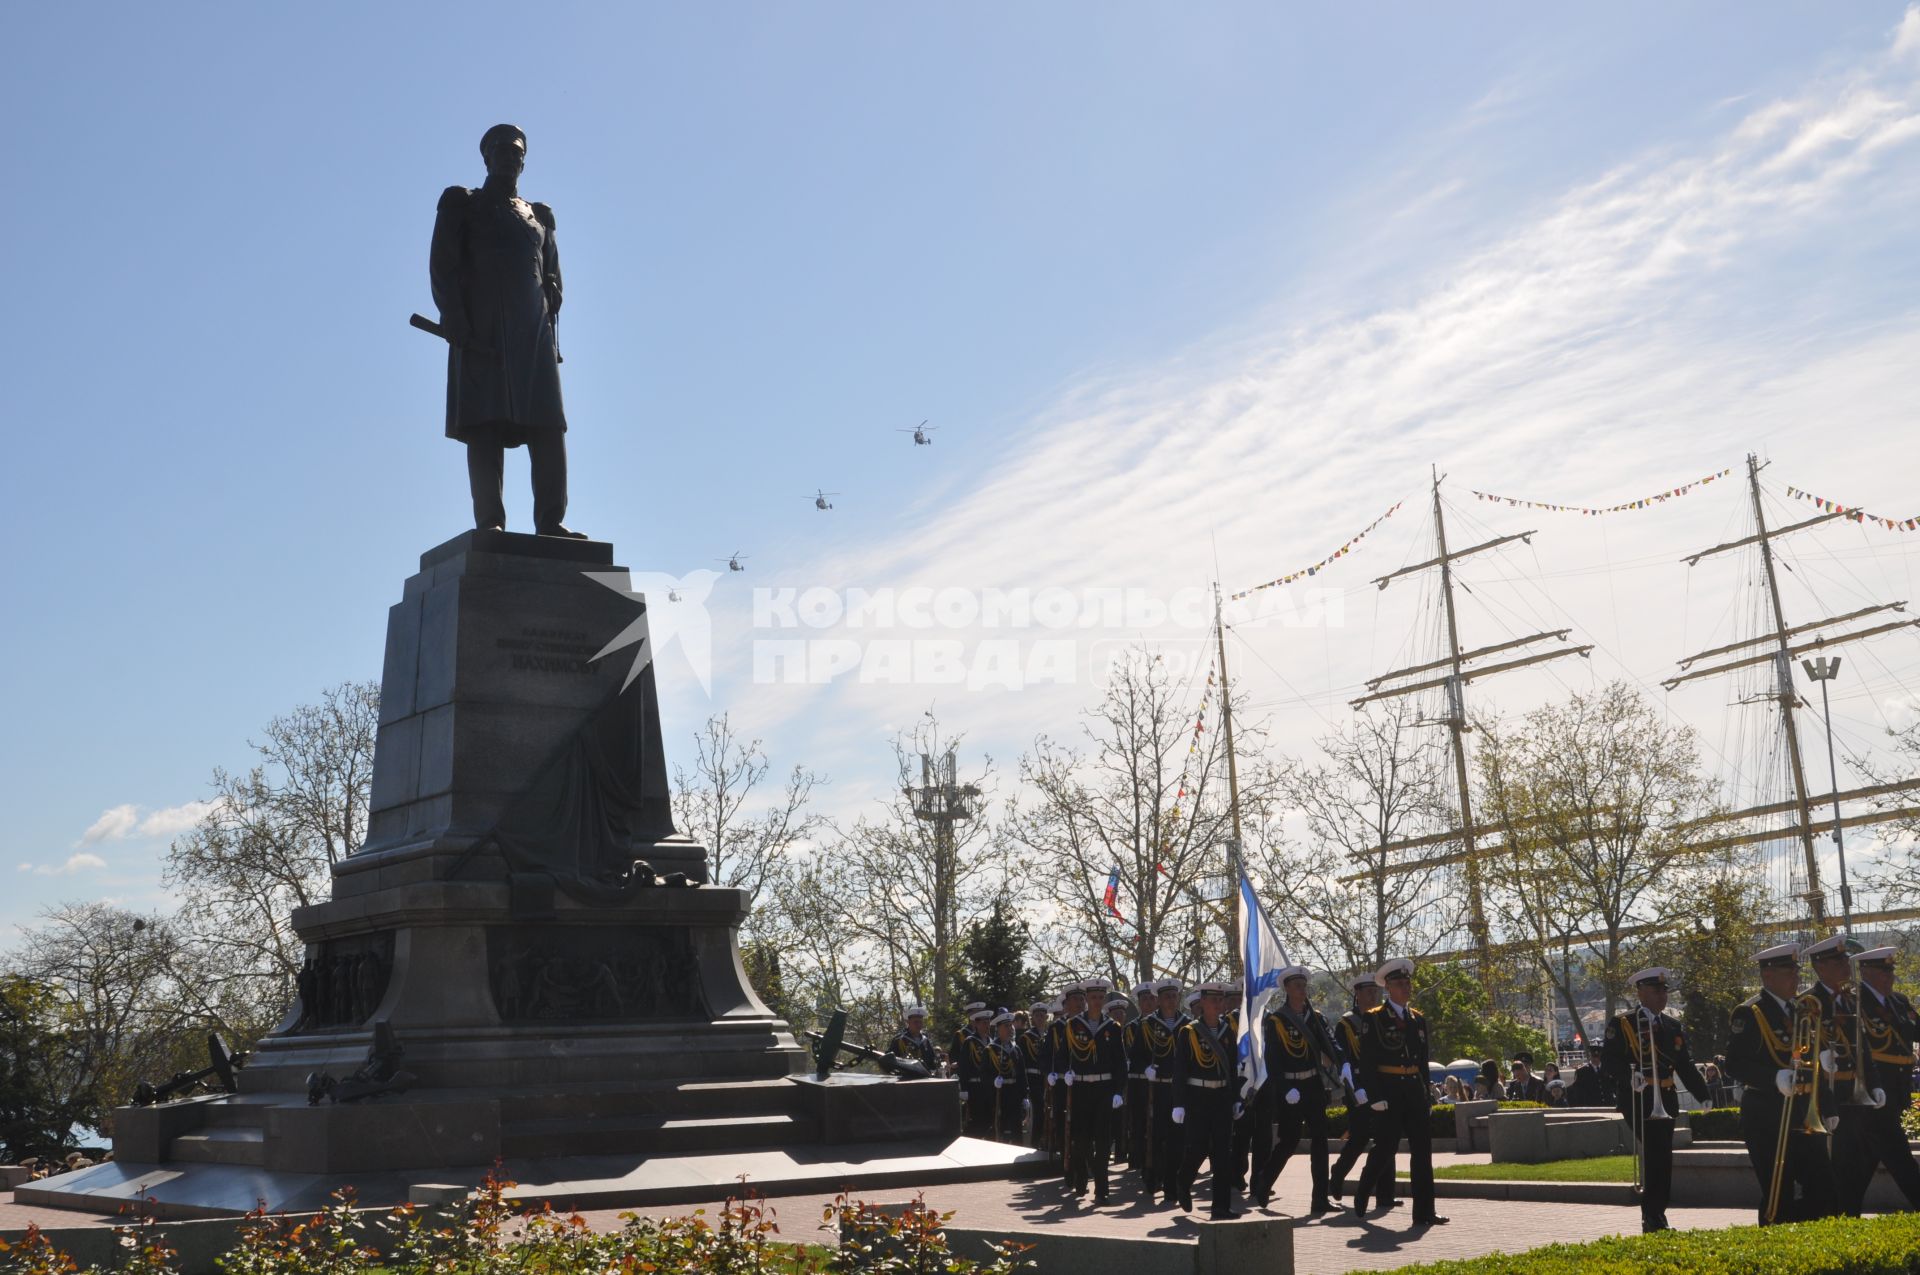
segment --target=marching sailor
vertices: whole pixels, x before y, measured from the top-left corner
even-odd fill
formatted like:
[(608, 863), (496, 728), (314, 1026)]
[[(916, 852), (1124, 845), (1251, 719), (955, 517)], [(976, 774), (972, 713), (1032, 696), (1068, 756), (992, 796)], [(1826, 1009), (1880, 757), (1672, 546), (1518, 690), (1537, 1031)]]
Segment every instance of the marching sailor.
[(1173, 1123), (1173, 1055), (1177, 1033), (1186, 1020), (1180, 1009), (1182, 989), (1178, 979), (1166, 978), (1155, 984), (1157, 1011), (1142, 1020), (1147, 1097), (1143, 1118), (1150, 1128), (1143, 1169), (1149, 1203), (1157, 1193), (1170, 1205), (1177, 1199), (1181, 1153), (1178, 1127)]
[(1312, 1192), (1310, 1214), (1317, 1215), (1331, 1210), (1328, 1194), (1328, 1076), (1332, 1073), (1334, 1046), (1327, 1020), (1306, 999), (1310, 970), (1296, 964), (1280, 970), (1284, 999), (1263, 1017), (1268, 1077), (1257, 1097), (1250, 1198), (1262, 1208), (1269, 1203), (1273, 1186), (1299, 1140), (1303, 1124), (1310, 1137)]
[(1063, 1179), (1071, 1189), (1073, 1169), (1068, 1135), (1071, 1131), (1069, 1102), (1070, 1092), (1064, 1082), (1064, 1072), (1069, 1070), (1068, 1025), (1085, 1013), (1085, 984), (1077, 982), (1066, 986), (1061, 993), (1061, 1010), (1052, 1023), (1048, 1040), (1047, 1084), (1051, 1126), (1048, 1141), (1054, 1152), (1060, 1156), (1063, 1168)]
[(954, 1058), (963, 1098), (967, 1136), (991, 1138), (996, 1074), (990, 1040), (986, 1032), (993, 1013), (982, 1006), (969, 1010), (969, 1029), (956, 1046)]
[(1230, 1162), (1233, 1125), (1242, 1105), (1237, 1099), (1240, 1083), (1237, 1042), (1224, 1015), (1227, 987), (1221, 982), (1206, 982), (1198, 990), (1200, 1018), (1186, 1020), (1176, 1032), (1173, 1059), (1173, 1123), (1180, 1127), (1185, 1150), (1177, 1183), (1180, 1208), (1192, 1211), (1192, 1188), (1202, 1160), (1210, 1161), (1212, 1186), (1211, 1219), (1222, 1220), (1238, 1216), (1230, 1205), (1233, 1186)]
[(993, 1036), (989, 1048), (989, 1057), (993, 1070), (991, 1099), (993, 1111), (991, 1123), (995, 1140), (1010, 1143), (1019, 1143), (1023, 1131), (1026, 1100), (1025, 1071), (1022, 1051), (1014, 1035), (1014, 1016), (1009, 1010), (1002, 1009), (989, 1020)]
[(1838, 1172), (1841, 1199), (1850, 1213), (1858, 1213), (1876, 1166), (1883, 1164), (1912, 1209), (1920, 1209), (1920, 1166), (1916, 1162), (1900, 1118), (1911, 1106), (1915, 1043), (1920, 1041), (1920, 1019), (1911, 1000), (1893, 989), (1897, 948), (1886, 946), (1863, 951), (1856, 959), (1861, 987), (1857, 989), (1867, 1056), (1861, 1062), (1872, 1095), (1880, 1103), (1868, 1113), (1866, 1143), (1855, 1160), (1841, 1163)]
[(1374, 1144), (1355, 1199), (1355, 1216), (1366, 1216), (1369, 1190), (1375, 1192), (1383, 1205), (1392, 1208), (1396, 1187), (1394, 1163), (1402, 1138), (1408, 1142), (1414, 1227), (1446, 1224), (1450, 1219), (1436, 1212), (1431, 1146), (1428, 1025), (1423, 1015), (1410, 1005), (1412, 961), (1397, 957), (1383, 964), (1375, 977), (1386, 990), (1386, 1000), (1365, 1013), (1360, 1041), (1360, 1087), (1369, 1095), (1374, 1116)]
[(938, 1075), (938, 1052), (933, 1042), (925, 1031), (926, 1008), (917, 1004), (908, 1007), (904, 1016), (906, 1023), (890, 1044), (890, 1052), (896, 1056), (911, 1058), (922, 1063), (931, 1075)]
[[(1833, 1084), (1836, 1105), (1823, 1113), (1839, 1118), (1829, 1144), (1829, 1158), (1834, 1168), (1837, 1191), (1848, 1167), (1870, 1155), (1871, 1087), (1861, 1084), (1861, 1071), (1853, 1049), (1857, 1030), (1858, 999), (1852, 987), (1851, 956), (1862, 947), (1843, 935), (1836, 935), (1807, 946), (1801, 954), (1811, 962), (1815, 981), (1810, 993), (1820, 1002), (1822, 1064)], [(1859, 1206), (1848, 1209), (1844, 1191), (1839, 1196), (1843, 1210), (1858, 1216)]]
[(1127, 1161), (1130, 1168), (1144, 1175), (1150, 1131), (1148, 1127), (1147, 1105), (1148, 1083), (1144, 1071), (1149, 1064), (1144, 1036), (1145, 1024), (1156, 1014), (1158, 1006), (1156, 984), (1151, 981), (1141, 981), (1134, 989), (1137, 1013), (1123, 1026), (1123, 1045), (1128, 1062), (1127, 1102), (1122, 1111), (1126, 1133)]
[[(1335, 1042), (1339, 1052), (1341, 1078), (1348, 1116), (1348, 1126), (1344, 1148), (1330, 1172), (1329, 1194), (1334, 1200), (1346, 1195), (1346, 1177), (1370, 1145), (1373, 1113), (1363, 1090), (1357, 1090), (1360, 1061), (1360, 1043), (1364, 1014), (1380, 1002), (1380, 988), (1373, 971), (1366, 971), (1349, 980), (1353, 1007), (1341, 1017), (1335, 1031)], [(1363, 1174), (1359, 1193), (1364, 1196), (1372, 1196)]]
[[(1639, 1136), (1643, 1189), (1640, 1201), (1643, 1233), (1670, 1229), (1665, 1213), (1670, 1198), (1673, 1132), (1678, 1111), (1676, 1080), (1701, 1102), (1707, 1101), (1707, 1085), (1690, 1055), (1681, 1024), (1664, 1013), (1668, 1003), (1670, 971), (1664, 967), (1652, 967), (1635, 972), (1628, 980), (1638, 997), (1639, 1005), (1613, 1017), (1606, 1027), (1602, 1049), (1602, 1071), (1610, 1079), (1622, 1113)], [(1655, 1118), (1657, 1093), (1660, 1116)]]
[[(1759, 1223), (1808, 1220), (1838, 1213), (1838, 1199), (1827, 1147), (1831, 1126), (1818, 1133), (1806, 1131), (1806, 1113), (1816, 1094), (1821, 1112), (1832, 1110), (1833, 1096), (1824, 1070), (1817, 1071), (1812, 1085), (1796, 1079), (1794, 1064), (1795, 1016), (1819, 1014), (1818, 998), (1799, 996), (1799, 948), (1791, 942), (1764, 949), (1755, 955), (1763, 990), (1731, 1011), (1727, 1071), (1741, 1083), (1740, 1120), (1742, 1136), (1760, 1188)], [(1769, 1216), (1768, 1203), (1774, 1180), (1776, 1148), (1783, 1118), (1789, 1121), (1778, 1217)], [(1822, 1121), (1838, 1121), (1826, 1114)]]
[(1019, 1035), (1029, 1121), (1027, 1144), (1047, 1150), (1046, 1135), (1047, 1088), (1046, 1081), (1049, 1028), (1051, 1005), (1044, 1001), (1037, 1001), (1029, 1006), (1027, 1026)]

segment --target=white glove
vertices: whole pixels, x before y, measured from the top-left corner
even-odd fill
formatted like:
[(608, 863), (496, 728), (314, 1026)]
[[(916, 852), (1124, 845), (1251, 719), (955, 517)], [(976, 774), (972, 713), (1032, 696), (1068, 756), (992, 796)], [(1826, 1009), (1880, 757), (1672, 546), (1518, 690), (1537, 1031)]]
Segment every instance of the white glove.
[(1297, 1105), (1301, 1099), (1300, 1091), (1296, 1088), (1290, 1088), (1284, 1096), (1285, 1100), (1288, 1105)]
[(1244, 1114), (1244, 1103), (1236, 1101), (1233, 1108), (1233, 1118), (1237, 1120), (1241, 1118)]
[(1819, 1052), (1818, 1058), (1821, 1069), (1829, 1073), (1838, 1071), (1837, 1060), (1832, 1049), (1824, 1049)]
[(1871, 1091), (1872, 1104), (1875, 1109), (1881, 1109), (1885, 1107), (1887, 1099), (1884, 1089), (1876, 1088)]
[(1074, 1086), (1076, 1079), (1076, 1073), (1070, 1070), (1064, 1073), (1064, 1083), (1069, 1087)]
[(1057, 1086), (1060, 1080), (1059, 1073), (1049, 1073), (1046, 1078), (1046, 1082), (1049, 1087)]
[(1184, 1107), (1174, 1107), (1171, 1113), (1171, 1120), (1176, 1125), (1184, 1125), (1185, 1113)]
[(1371, 1109), (1377, 1112), (1383, 1112), (1387, 1110), (1389, 1104), (1384, 1099), (1370, 1104)]
[(1145, 1078), (1149, 1081), (1157, 1080), (1157, 1066), (1149, 1064), (1144, 1073)]
[(1636, 1071), (1631, 1075), (1631, 1087), (1634, 1093), (1641, 1093), (1647, 1086), (1647, 1080), (1645, 1075)]
[(1124, 1097), (1120, 1094), (1114, 1094), (1112, 1100), (1112, 1109), (1117, 1110), (1121, 1109), (1124, 1104)]
[(1792, 1097), (1794, 1074), (1793, 1069), (1780, 1069), (1776, 1075), (1776, 1086), (1782, 1095), (1786, 1097)]
[(1831, 1134), (1837, 1129), (1839, 1122), (1839, 1116), (1829, 1116), (1824, 1118), (1822, 1123), (1827, 1133)]
[(1353, 1079), (1351, 1067), (1351, 1063), (1343, 1063), (1340, 1070), (1341, 1079), (1350, 1087), (1353, 1083)]
[(1369, 1100), (1365, 1088), (1356, 1088), (1354, 1092), (1354, 1097), (1356, 1102), (1361, 1105), (1367, 1105)]
[(1005, 1078), (997, 1075), (994, 1079), (994, 1087), (997, 1089), (1003, 1088), (1005, 1084)]

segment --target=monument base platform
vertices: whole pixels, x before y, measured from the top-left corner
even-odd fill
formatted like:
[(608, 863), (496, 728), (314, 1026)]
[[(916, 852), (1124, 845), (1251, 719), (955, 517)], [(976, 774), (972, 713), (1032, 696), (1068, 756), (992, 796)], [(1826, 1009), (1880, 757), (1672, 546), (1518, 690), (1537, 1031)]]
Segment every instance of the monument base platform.
[[(556, 1209), (617, 1208), (716, 1202), (751, 1191), (763, 1195), (860, 1192), (1040, 1175), (1047, 1157), (1028, 1148), (964, 1137), (651, 1156), (572, 1156), (502, 1161), (500, 1177), (515, 1183), (507, 1196), (530, 1204), (549, 1200)], [(325, 1174), (284, 1173), (235, 1164), (170, 1162), (156, 1165), (116, 1161), (20, 1186), (13, 1196), (17, 1204), (100, 1212), (143, 1207), (162, 1219), (236, 1217), (264, 1205), (271, 1212), (302, 1213), (327, 1207), (335, 1190), (351, 1185), (363, 1207), (390, 1207), (409, 1202), (437, 1202), (480, 1185), (488, 1170), (477, 1168)]]

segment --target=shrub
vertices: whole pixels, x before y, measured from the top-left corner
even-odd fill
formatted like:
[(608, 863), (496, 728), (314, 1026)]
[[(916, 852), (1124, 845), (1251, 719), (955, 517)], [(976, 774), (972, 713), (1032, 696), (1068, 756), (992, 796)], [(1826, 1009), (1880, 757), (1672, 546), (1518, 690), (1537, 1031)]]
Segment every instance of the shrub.
[[(840, 1247), (804, 1246), (780, 1240), (777, 1219), (762, 1199), (728, 1200), (711, 1220), (703, 1209), (690, 1216), (653, 1219), (625, 1213), (620, 1231), (596, 1235), (579, 1215), (524, 1209), (505, 1195), (511, 1183), (490, 1175), (480, 1189), (448, 1212), (427, 1212), (406, 1205), (389, 1213), (355, 1210), (352, 1190), (341, 1190), (323, 1213), (296, 1219), (256, 1212), (243, 1220), (235, 1247), (215, 1260), (222, 1275), (578, 1275), (583, 1272), (694, 1272), (728, 1275), (890, 1275), (895, 1272), (941, 1271), (961, 1275), (1009, 1275), (1033, 1268), (1017, 1241), (997, 1245), (992, 1260), (981, 1264), (951, 1254), (944, 1228), (953, 1215), (936, 1213), (919, 1202), (903, 1212), (875, 1209), (843, 1196), (825, 1211), (825, 1229), (839, 1231)], [(83, 1271), (33, 1226), (21, 1240), (0, 1242), (0, 1275), (105, 1275), (96, 1267)], [(113, 1275), (177, 1275), (176, 1253), (165, 1244), (159, 1223), (149, 1217), (116, 1231), (124, 1255)], [(384, 1251), (367, 1242), (378, 1237)]]
[(1650, 1270), (1670, 1275), (1907, 1275), (1920, 1270), (1920, 1214), (1904, 1213), (1867, 1219), (1837, 1218), (1765, 1228), (1750, 1226), (1700, 1231), (1672, 1231), (1650, 1235), (1612, 1237), (1588, 1243), (1553, 1245), (1514, 1255), (1494, 1254), (1479, 1258), (1412, 1265), (1398, 1268), (1394, 1275), (1639, 1275)]
[(1693, 1138), (1697, 1141), (1711, 1140), (1722, 1141), (1740, 1139), (1739, 1110), (1736, 1106), (1693, 1111), (1688, 1118)]
[(1903, 1115), (1903, 1124), (1909, 1138), (1920, 1138), (1920, 1092), (1913, 1095), (1908, 1109)]

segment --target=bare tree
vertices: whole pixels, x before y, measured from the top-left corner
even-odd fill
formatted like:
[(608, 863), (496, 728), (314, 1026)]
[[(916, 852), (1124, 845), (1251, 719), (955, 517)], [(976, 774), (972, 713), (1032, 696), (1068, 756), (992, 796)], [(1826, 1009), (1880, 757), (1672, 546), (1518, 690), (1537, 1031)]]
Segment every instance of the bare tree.
[(137, 1083), (164, 1078), (203, 1055), (193, 1029), (222, 1025), (221, 1015), (193, 996), (187, 985), (194, 973), (178, 968), (187, 961), (178, 933), (159, 919), (98, 902), (62, 904), (43, 913), (40, 924), (25, 930), (22, 944), (8, 962), (19, 974), (50, 991), (63, 1048), (47, 1062), (49, 1085), (64, 1107), (109, 1132), (111, 1108), (129, 1102)]
[(890, 795), (843, 834), (840, 850), (859, 887), (856, 903), (842, 919), (849, 935), (872, 947), (875, 965), (896, 1006), (907, 997), (925, 1002), (938, 1024), (951, 1021), (954, 966), (965, 924), (987, 913), (1005, 877), (1003, 849), (991, 834), (985, 795), (993, 773), (991, 759), (983, 759), (972, 780), (962, 780), (955, 763), (962, 739), (945, 740), (930, 710), (918, 725), (892, 739), (896, 782)]
[(1624, 991), (1626, 963), (1636, 934), (1670, 925), (1689, 909), (1685, 873), (1708, 859), (1682, 827), (1712, 809), (1712, 786), (1701, 770), (1694, 733), (1687, 727), (1668, 727), (1640, 693), (1619, 682), (1531, 712), (1513, 729), (1482, 723), (1477, 806), (1502, 833), (1504, 843), (1486, 858), (1488, 884), (1513, 929), (1510, 945), (1526, 954), (1569, 1005), (1574, 1002), (1574, 971), (1584, 972), (1601, 984), (1610, 1016)]
[(268, 723), (263, 742), (251, 744), (260, 760), (242, 775), (215, 769), (211, 808), (197, 826), (171, 844), (162, 880), (179, 893), (183, 941), (204, 954), (205, 995), (248, 1008), (244, 1026), (255, 1033), (273, 1025), (287, 1005), (305, 949), (290, 925), (293, 910), (328, 898), (331, 868), (361, 843), (365, 832), (378, 713), (378, 688), (371, 683), (346, 683), (325, 691), (318, 704), (300, 706)]
[[(1856, 869), (1866, 887), (1879, 892), (1881, 908), (1894, 909), (1920, 904), (1920, 814), (1912, 813), (1917, 795), (1908, 788), (1875, 798), (1872, 804), (1893, 817), (1883, 825), (1880, 853)], [(1877, 784), (1910, 783), (1920, 771), (1920, 719), (1898, 732), (1893, 743), (1893, 764), (1867, 767), (1868, 776)]]
[[(1183, 696), (1157, 655), (1142, 645), (1115, 666), (1099, 703), (1085, 713), (1082, 748), (1069, 747), (1042, 734), (1019, 766), (1025, 792), (1003, 820), (1003, 833), (1017, 848), (1026, 873), (1053, 902), (1065, 927), (1065, 951), (1042, 950), (1057, 965), (1094, 962), (1116, 980), (1142, 982), (1164, 971), (1193, 974), (1231, 928), (1230, 875), (1231, 816), (1225, 790), (1221, 735), (1210, 722), (1195, 732), (1200, 687)], [(1278, 791), (1277, 775), (1257, 759), (1258, 729), (1236, 723), (1243, 828), (1266, 828), (1265, 810)], [(1104, 886), (1116, 868), (1120, 876), (1114, 910), (1107, 907)]]
[(1346, 729), (1318, 740), (1325, 758), (1314, 765), (1291, 761), (1280, 771), (1279, 804), (1304, 825), (1305, 843), (1274, 842), (1262, 865), (1263, 890), (1274, 900), (1274, 924), (1319, 965), (1330, 970), (1374, 969), (1392, 955), (1425, 955), (1458, 931), (1459, 915), (1435, 889), (1445, 885), (1446, 868), (1398, 872), (1388, 845), (1444, 823), (1448, 812), (1446, 767), (1434, 740), (1420, 737), (1411, 700), (1390, 700), (1356, 716)]
[[(807, 809), (820, 777), (796, 764), (777, 793), (764, 788), (771, 769), (759, 739), (743, 740), (733, 732), (728, 713), (708, 718), (695, 737), (696, 755), (692, 772), (676, 765), (673, 804), (678, 828), (706, 845), (711, 875), (714, 884), (747, 891), (751, 910), (783, 856), (812, 839), (823, 826), (823, 818)], [(750, 909), (748, 930), (761, 928)]]

